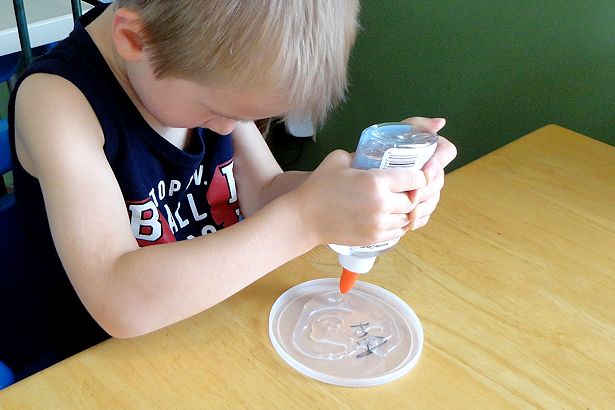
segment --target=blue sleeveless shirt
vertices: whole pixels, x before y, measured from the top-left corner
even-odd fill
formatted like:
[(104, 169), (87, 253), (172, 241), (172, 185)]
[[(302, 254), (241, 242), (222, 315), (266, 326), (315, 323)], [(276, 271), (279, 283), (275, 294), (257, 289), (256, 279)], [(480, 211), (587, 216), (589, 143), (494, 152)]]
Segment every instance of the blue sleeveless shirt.
[[(91, 38), (84, 28), (101, 14), (108, 5), (103, 5), (95, 8), (82, 17), (69, 37), (56, 45), (49, 53), (33, 62), (27, 69), (17, 84), (9, 103), (10, 122), (10, 138), (14, 143), (14, 124), (15, 94), (22, 80), (32, 73), (46, 73), (60, 76), (71, 82), (83, 93), (96, 115), (104, 133), (104, 151), (120, 186), (126, 204), (127, 220), (140, 247), (193, 238), (213, 232), (238, 222), (240, 214), (233, 172), (233, 151), (231, 137), (219, 135), (205, 129), (197, 129), (190, 145), (186, 150), (179, 149), (163, 138), (149, 126), (118, 82)], [(80, 302), (63, 269), (52, 240), (39, 181), (29, 175), (18, 162), (13, 144), (12, 152), (14, 167), (15, 194), (21, 221), (37, 265), (28, 272), (32, 279), (22, 301), (37, 307), (40, 346), (58, 359), (62, 359), (109, 337), (91, 317)], [(92, 203), (84, 212), (96, 212), (96, 204)], [(34, 294), (37, 300), (30, 300)]]

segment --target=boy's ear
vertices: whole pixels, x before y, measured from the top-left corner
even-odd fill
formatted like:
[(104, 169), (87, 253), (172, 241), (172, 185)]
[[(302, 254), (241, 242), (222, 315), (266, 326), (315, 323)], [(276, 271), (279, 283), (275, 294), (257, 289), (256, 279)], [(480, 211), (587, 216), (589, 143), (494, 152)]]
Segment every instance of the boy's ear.
[(143, 30), (143, 24), (138, 14), (131, 10), (124, 8), (119, 8), (114, 13), (112, 25), (112, 36), (116, 49), (123, 59), (130, 61), (135, 61), (142, 58), (145, 50), (142, 34)]

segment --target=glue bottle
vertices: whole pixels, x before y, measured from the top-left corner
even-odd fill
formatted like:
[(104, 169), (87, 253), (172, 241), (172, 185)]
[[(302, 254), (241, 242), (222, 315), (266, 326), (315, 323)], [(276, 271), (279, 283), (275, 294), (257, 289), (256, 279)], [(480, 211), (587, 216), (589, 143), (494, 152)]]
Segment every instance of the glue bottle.
[[(414, 169), (421, 169), (434, 153), (437, 145), (437, 135), (417, 128), (407, 123), (381, 123), (366, 128), (361, 135), (352, 165), (355, 169), (385, 168), (400, 167)], [(375, 261), (376, 257), (395, 245), (400, 239), (395, 239), (374, 244), (359, 246), (345, 246), (332, 244), (328, 245), (339, 254), (339, 261), (343, 269), (340, 281), (340, 291), (345, 294), (353, 287), (359, 275), (370, 271)]]

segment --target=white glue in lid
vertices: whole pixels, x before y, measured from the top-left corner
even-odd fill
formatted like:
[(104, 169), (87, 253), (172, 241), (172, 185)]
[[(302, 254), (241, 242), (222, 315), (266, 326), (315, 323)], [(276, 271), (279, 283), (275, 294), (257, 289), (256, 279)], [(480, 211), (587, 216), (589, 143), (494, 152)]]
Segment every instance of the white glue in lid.
[(403, 300), (386, 290), (374, 285), (358, 281), (350, 293), (340, 294), (338, 279), (317, 279), (297, 285), (281, 295), (272, 307), (269, 319), (269, 334), (274, 347), (281, 357), (292, 367), (305, 375), (330, 384), (352, 387), (374, 386), (394, 381), (409, 372), (417, 363), (423, 347), (423, 331), (417, 316)]

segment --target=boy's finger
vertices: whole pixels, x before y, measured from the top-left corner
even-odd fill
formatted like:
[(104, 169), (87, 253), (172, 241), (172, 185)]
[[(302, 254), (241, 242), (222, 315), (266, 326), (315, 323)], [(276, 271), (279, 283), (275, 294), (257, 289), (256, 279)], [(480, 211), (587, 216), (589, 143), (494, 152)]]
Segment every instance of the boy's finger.
[(411, 195), (410, 194), (410, 199), (413, 203), (417, 203), (425, 201), (437, 194), (439, 195), (444, 185), (444, 174), (442, 170), (434, 179), (430, 180), (426, 186), (417, 190), (413, 191)]
[(406, 226), (399, 228), (381, 231), (378, 236), (377, 243), (401, 238), (411, 227), (411, 224), (407, 224)]
[(430, 132), (436, 133), (445, 126), (446, 122), (445, 118), (436, 118), (414, 117), (409, 118), (405, 119), (401, 122), (404, 122), (415, 126), (415, 127), (424, 129)]
[(380, 223), (379, 230), (390, 230), (399, 229), (403, 228), (411, 223), (412, 221), (409, 214), (405, 213), (401, 213), (397, 214), (390, 214), (382, 216)]
[(436, 156), (434, 155), (423, 167), (422, 169), (426, 177), (428, 183), (431, 183), (434, 179), (438, 177), (439, 174), (443, 173), (443, 167)]
[(430, 215), (427, 215), (427, 216), (417, 219), (410, 224), (409, 227), (412, 231), (416, 230), (426, 225), (430, 219)]
[(329, 153), (323, 162), (326, 162), (330, 166), (335, 166), (350, 167), (352, 161), (353, 155), (341, 149), (333, 150), (330, 154)]
[(402, 214), (406, 215), (412, 212), (418, 202), (413, 202), (411, 199), (409, 194), (405, 192), (399, 193), (394, 193), (386, 203), (386, 207), (385, 212), (392, 214)]
[(426, 217), (428, 217), (433, 213), (436, 208), (440, 198), (439, 192), (436, 195), (432, 196), (429, 200), (419, 203), (413, 210), (410, 214), (410, 218), (413, 222), (413, 223)]
[(457, 150), (454, 144), (453, 144), (448, 140), (444, 137), (438, 135), (438, 141), (436, 149), (432, 159), (437, 159), (442, 168), (445, 168), (457, 155)]
[(412, 170), (400, 168), (392, 168), (388, 169), (377, 170), (387, 174), (388, 186), (392, 192), (405, 192), (421, 188), (425, 186), (427, 182), (425, 175), (422, 170)]

